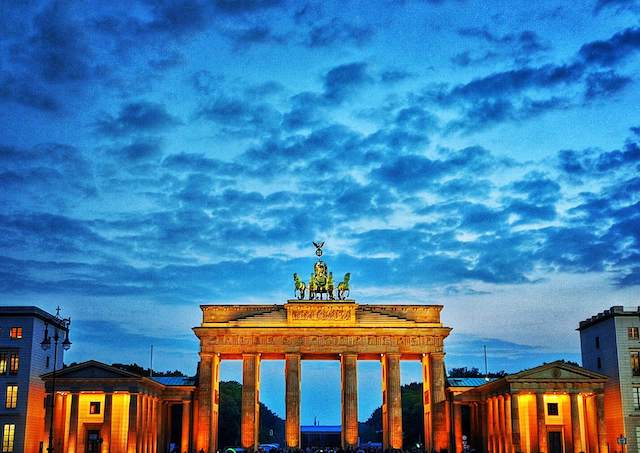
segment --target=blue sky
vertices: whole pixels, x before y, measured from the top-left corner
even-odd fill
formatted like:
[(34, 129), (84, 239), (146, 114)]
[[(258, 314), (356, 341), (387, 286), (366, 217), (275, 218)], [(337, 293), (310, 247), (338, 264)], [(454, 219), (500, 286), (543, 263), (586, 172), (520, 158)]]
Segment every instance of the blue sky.
[[(488, 346), (490, 368), (514, 371), (558, 358), (579, 360), (578, 321), (612, 305), (637, 305), (640, 280), (640, 86), (640, 4), (631, 0), (596, 0), (587, 2), (434, 0), (319, 2), (272, 0), (180, 0), (77, 3), (24, 0), (0, 5), (0, 303), (37, 305), (52, 311), (59, 303), (73, 319), (73, 347), (67, 359), (148, 363), (149, 345), (155, 345), (157, 368), (195, 371), (198, 344), (190, 329), (199, 322), (199, 303), (281, 303), (292, 294), (291, 273), (309, 274), (314, 258), (311, 240), (325, 240), (325, 259), (336, 275), (352, 272), (352, 295), (361, 303), (444, 303), (443, 320), (455, 330), (447, 342), (447, 366), (482, 366), (482, 345)], [(361, 365), (361, 419), (379, 403), (375, 364)], [(263, 368), (263, 401), (278, 409), (283, 395), (278, 362)], [(309, 423), (338, 381), (303, 401), (303, 421)], [(326, 382), (312, 364), (305, 365), (311, 384), (320, 387)], [(403, 367), (403, 382), (416, 379), (420, 372), (410, 364)], [(338, 403), (326, 410), (326, 423), (339, 421)], [(240, 378), (236, 364), (223, 368), (223, 378)]]

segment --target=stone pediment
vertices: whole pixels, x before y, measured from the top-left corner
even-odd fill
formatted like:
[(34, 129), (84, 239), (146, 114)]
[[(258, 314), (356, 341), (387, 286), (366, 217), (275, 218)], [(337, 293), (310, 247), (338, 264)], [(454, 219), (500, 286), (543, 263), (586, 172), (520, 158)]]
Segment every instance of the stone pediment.
[(607, 380), (606, 376), (600, 374), (578, 366), (572, 365), (561, 361), (557, 361), (534, 368), (530, 369), (508, 376), (507, 378), (509, 382), (553, 381), (556, 382), (560, 381), (591, 382), (599, 380)]
[[(56, 379), (141, 379), (139, 375), (129, 372), (95, 361), (91, 360), (57, 371), (56, 375)], [(49, 373), (42, 376), (44, 380), (51, 377), (53, 373)]]

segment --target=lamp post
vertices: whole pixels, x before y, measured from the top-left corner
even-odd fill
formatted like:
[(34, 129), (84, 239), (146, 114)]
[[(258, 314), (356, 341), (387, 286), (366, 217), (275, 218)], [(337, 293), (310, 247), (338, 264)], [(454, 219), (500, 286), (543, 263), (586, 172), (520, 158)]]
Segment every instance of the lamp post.
[[(55, 407), (56, 385), (57, 359), (57, 352), (60, 339), (58, 327), (53, 324), (54, 332), (53, 338), (54, 350), (54, 356), (52, 380), (52, 386), (50, 410), (50, 416), (49, 439), (47, 450), (50, 453), (54, 451), (53, 441), (54, 427), (54, 413)], [(55, 318), (58, 324), (61, 324), (65, 329), (65, 337), (61, 344), (64, 350), (69, 350), (71, 346), (71, 343), (69, 339), (69, 327), (71, 322), (71, 318), (62, 318), (60, 315), (60, 307), (57, 307)], [(45, 322), (44, 338), (41, 343), (42, 349), (46, 351), (50, 349), (52, 343), (52, 339), (49, 334), (48, 329), (48, 323)]]

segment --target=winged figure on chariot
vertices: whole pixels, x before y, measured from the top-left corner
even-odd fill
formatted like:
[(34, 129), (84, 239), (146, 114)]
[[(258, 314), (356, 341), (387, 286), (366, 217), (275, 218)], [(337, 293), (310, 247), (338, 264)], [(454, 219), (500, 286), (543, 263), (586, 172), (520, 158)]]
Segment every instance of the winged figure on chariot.
[(305, 295), (308, 289), (308, 300), (323, 300), (323, 296), (326, 295), (328, 300), (345, 300), (349, 295), (350, 289), (349, 285), (350, 277), (350, 273), (346, 273), (343, 281), (337, 285), (337, 292), (334, 283), (333, 272), (329, 272), (327, 264), (320, 259), (323, 253), (322, 248), (325, 242), (312, 242), (316, 249), (316, 253), (318, 260), (314, 265), (313, 273), (311, 273), (308, 285), (300, 279), (297, 273), (293, 273), (294, 285), (294, 296), (300, 300), (305, 300)]

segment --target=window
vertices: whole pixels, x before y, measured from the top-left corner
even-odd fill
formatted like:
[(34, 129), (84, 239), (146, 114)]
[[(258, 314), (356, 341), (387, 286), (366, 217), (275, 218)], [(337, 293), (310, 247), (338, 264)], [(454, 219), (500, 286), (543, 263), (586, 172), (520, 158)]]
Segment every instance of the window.
[(640, 387), (633, 387), (632, 392), (633, 390), (633, 404), (634, 410), (640, 410)]
[(558, 416), (559, 414), (559, 407), (558, 403), (547, 403), (547, 415), (552, 416)]
[(100, 414), (101, 404), (100, 402), (90, 402), (89, 413), (92, 414)]
[(597, 368), (600, 369), (602, 368), (602, 362), (600, 357), (597, 357)]
[(8, 356), (7, 352), (0, 352), (0, 375), (5, 375), (7, 372), (7, 356)]
[(640, 335), (639, 328), (637, 327), (629, 327), (628, 330), (628, 338), (633, 340), (637, 340), (640, 339)]
[(10, 338), (13, 339), (21, 339), (23, 334), (22, 327), (12, 327), (10, 330)]
[(596, 336), (595, 339), (595, 348), (598, 349), (600, 348), (600, 340), (599, 336)]
[(640, 376), (640, 352), (634, 352), (632, 353), (631, 354), (631, 363), (632, 375), (635, 376)]
[(9, 453), (14, 451), (15, 424), (5, 424), (3, 429), (2, 452), (5, 453)]
[(8, 409), (14, 409), (17, 407), (18, 387), (17, 385), (7, 385), (6, 390), (6, 396), (5, 407)]
[(18, 353), (11, 353), (10, 358), (10, 362), (9, 373), (14, 375), (18, 373), (19, 365), (19, 357)]
[(47, 356), (46, 359), (45, 363), (45, 367), (48, 368), (50, 367), (50, 356)]

